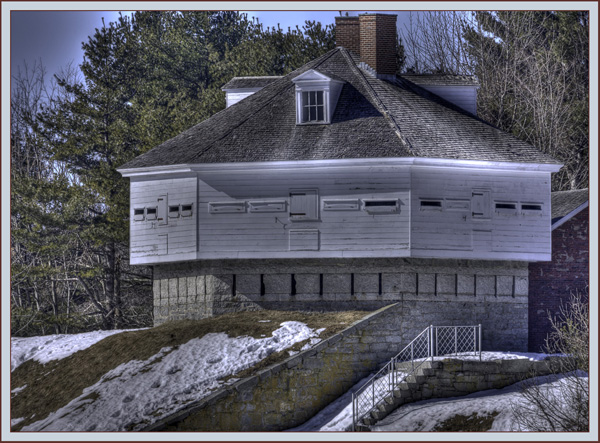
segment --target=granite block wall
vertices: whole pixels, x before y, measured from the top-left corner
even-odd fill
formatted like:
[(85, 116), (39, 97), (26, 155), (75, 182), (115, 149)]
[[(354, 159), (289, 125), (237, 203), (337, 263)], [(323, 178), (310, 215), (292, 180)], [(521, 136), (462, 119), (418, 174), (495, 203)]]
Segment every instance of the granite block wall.
[(169, 320), (199, 319), (231, 312), (266, 309), (319, 311), (376, 310), (394, 303), (400, 303), (405, 321), (402, 326), (409, 335), (419, 333), (426, 325), (471, 325), (481, 323), (487, 333), (484, 339), (484, 349), (522, 351), (527, 350), (528, 306), (528, 263), (488, 261), (407, 259), (374, 259), (320, 260), (255, 260), (201, 261), (154, 266), (154, 310), (155, 326)]

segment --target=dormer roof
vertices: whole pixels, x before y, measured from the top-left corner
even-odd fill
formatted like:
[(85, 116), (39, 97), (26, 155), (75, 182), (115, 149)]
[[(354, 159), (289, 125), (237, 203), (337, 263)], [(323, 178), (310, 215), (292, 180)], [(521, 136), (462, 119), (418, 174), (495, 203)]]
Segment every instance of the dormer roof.
[[(356, 55), (344, 48), (338, 47), (287, 75), (272, 82), (256, 93), (185, 131), (119, 168), (126, 169), (186, 164), (340, 159), (410, 157), (546, 164), (560, 163), (529, 144), (493, 126), (409, 81), (396, 77), (392, 80), (374, 78), (357, 66), (360, 61)], [(320, 78), (319, 75), (344, 82), (330, 125), (296, 125), (295, 88), (299, 79)]]
[(290, 80), (296, 85), (301, 84), (317, 84), (335, 82), (340, 83), (344, 83), (344, 81), (330, 74), (329, 76), (322, 73), (314, 69), (310, 69)]

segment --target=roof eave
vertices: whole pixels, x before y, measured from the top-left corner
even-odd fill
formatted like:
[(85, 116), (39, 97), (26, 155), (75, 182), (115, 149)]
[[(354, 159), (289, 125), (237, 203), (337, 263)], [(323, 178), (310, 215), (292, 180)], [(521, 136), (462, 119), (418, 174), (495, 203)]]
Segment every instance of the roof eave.
[(287, 161), (248, 162), (208, 163), (168, 165), (127, 168), (118, 168), (117, 170), (124, 177), (130, 177), (160, 174), (179, 174), (200, 171), (228, 170), (269, 169), (326, 167), (343, 167), (367, 165), (371, 166), (382, 165), (388, 166), (401, 165), (431, 167), (447, 167), (475, 169), (524, 171), (551, 173), (556, 172), (561, 168), (563, 164), (524, 163), (489, 161), (429, 158), (401, 157), (392, 157), (390, 158), (365, 158), (343, 159), (307, 160)]
[(580, 212), (589, 206), (589, 200), (588, 200), (567, 214), (551, 225), (551, 230), (554, 230), (562, 225), (578, 214)]

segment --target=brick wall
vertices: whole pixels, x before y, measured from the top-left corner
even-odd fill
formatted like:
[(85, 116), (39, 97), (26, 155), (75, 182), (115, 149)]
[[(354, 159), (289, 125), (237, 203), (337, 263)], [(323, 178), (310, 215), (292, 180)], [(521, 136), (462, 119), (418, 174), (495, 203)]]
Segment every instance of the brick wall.
[(396, 26), (397, 15), (377, 14), (363, 14), (359, 15), (360, 27), (360, 61), (365, 63), (375, 70), (377, 74), (390, 75), (394, 75), (397, 69), (396, 54), (396, 41), (397, 39)]
[(338, 16), (335, 18), (336, 30), (336, 47), (343, 47), (354, 52), (358, 55), (360, 54), (360, 30), (359, 17), (355, 16), (352, 17)]
[(586, 208), (552, 232), (552, 262), (530, 263), (529, 268), (529, 342), (528, 347), (530, 352), (538, 352), (544, 344), (547, 335), (551, 330), (548, 313), (557, 314), (562, 303), (568, 303), (571, 293), (584, 291), (589, 283), (589, 209)]

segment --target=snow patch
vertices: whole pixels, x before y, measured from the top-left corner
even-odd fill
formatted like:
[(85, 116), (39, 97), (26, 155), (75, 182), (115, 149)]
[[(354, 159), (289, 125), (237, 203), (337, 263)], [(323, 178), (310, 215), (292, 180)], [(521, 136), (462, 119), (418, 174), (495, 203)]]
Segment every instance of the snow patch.
[(23, 386), (16, 388), (12, 390), (11, 389), (11, 394), (17, 395), (15, 394), (17, 394), (23, 390), (27, 387), (27, 385), (23, 385)]
[(120, 333), (130, 331), (141, 330), (139, 329), (123, 330), (97, 331), (87, 333), (75, 334), (58, 334), (52, 335), (20, 338), (18, 337), (11, 338), (11, 372), (24, 362), (32, 359), (42, 364), (45, 364), (51, 361), (65, 358), (76, 352), (87, 348), (109, 336)]
[[(531, 380), (525, 380), (501, 389), (495, 389), (477, 392), (463, 397), (457, 397), (438, 399), (430, 399), (408, 404), (402, 406), (371, 428), (372, 431), (404, 432), (411, 432), (432, 431), (439, 424), (458, 415), (470, 416), (474, 413), (481, 417), (497, 413), (488, 432), (520, 431), (529, 431), (525, 429), (519, 429), (513, 415), (513, 408), (524, 401), (521, 392), (525, 384), (533, 383)], [(549, 390), (560, 394), (560, 388), (564, 381), (562, 377), (558, 379), (554, 376), (535, 377), (535, 383), (543, 385)]]

